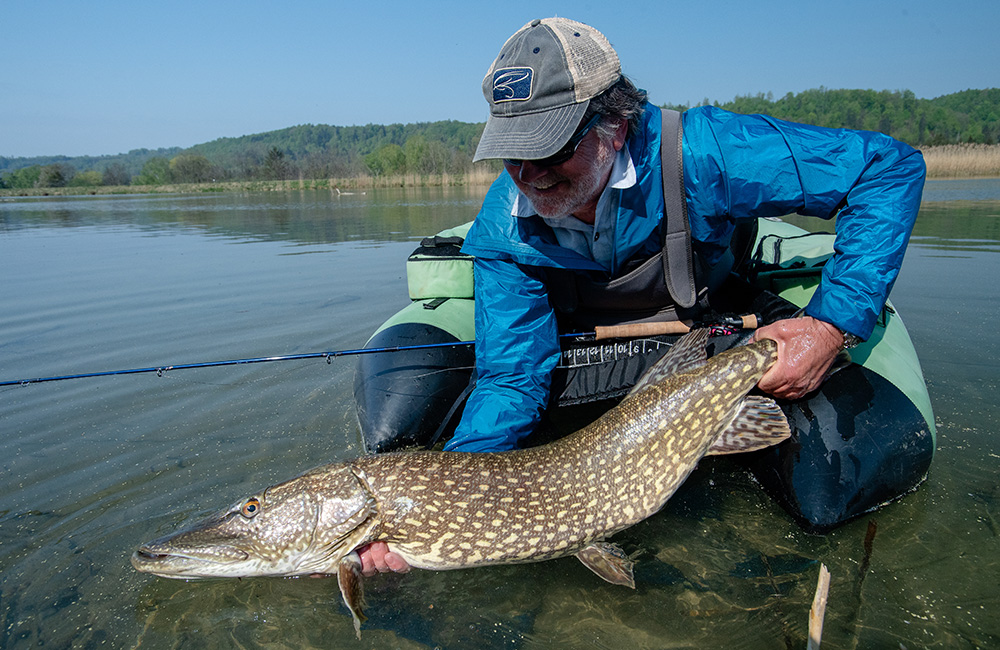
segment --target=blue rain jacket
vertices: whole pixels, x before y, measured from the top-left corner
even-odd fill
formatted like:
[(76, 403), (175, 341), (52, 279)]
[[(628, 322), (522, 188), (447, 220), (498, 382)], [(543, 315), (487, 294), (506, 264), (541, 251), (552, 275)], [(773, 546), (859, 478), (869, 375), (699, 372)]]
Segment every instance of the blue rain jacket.
[[(727, 249), (736, 219), (798, 214), (837, 219), (834, 257), (826, 264), (820, 284), (805, 313), (867, 339), (897, 276), (918, 209), (926, 172), (920, 152), (883, 134), (808, 126), (759, 115), (740, 115), (712, 107), (698, 107), (683, 114), (683, 160), (686, 196), (693, 246), (712, 263)], [(446, 450), (489, 451), (512, 449), (535, 428), (549, 399), (551, 374), (559, 359), (558, 331), (544, 282), (545, 268), (602, 270), (597, 263), (558, 245), (550, 228), (539, 217), (517, 218), (510, 213), (518, 189), (505, 171), (490, 188), (462, 249), (475, 257), (476, 386), (466, 405), (461, 421)], [(663, 213), (660, 149), (660, 109), (648, 104), (640, 128), (629, 140), (629, 151), (637, 173), (637, 185), (622, 190), (616, 218), (614, 268), (637, 252), (653, 254), (661, 247), (657, 227)]]

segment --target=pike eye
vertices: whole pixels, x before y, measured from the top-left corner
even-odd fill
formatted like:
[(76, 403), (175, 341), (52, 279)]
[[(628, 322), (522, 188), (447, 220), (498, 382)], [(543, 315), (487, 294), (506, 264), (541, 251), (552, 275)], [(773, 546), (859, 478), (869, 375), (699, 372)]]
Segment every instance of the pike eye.
[(256, 497), (252, 497), (244, 503), (241, 509), (241, 514), (248, 519), (257, 515), (261, 507), (260, 501)]

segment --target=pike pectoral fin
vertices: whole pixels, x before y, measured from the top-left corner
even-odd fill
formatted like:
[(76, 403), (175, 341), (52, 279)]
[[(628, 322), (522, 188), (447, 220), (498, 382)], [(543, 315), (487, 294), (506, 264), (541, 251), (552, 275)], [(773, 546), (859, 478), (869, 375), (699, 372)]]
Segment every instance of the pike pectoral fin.
[(367, 619), (362, 610), (364, 605), (362, 575), (361, 571), (362, 567), (360, 558), (356, 552), (352, 552), (341, 561), (338, 568), (338, 582), (343, 600), (351, 612), (357, 637), (360, 641), (361, 636), (360, 625)]
[(619, 546), (605, 542), (595, 542), (577, 552), (576, 557), (586, 566), (603, 579), (613, 584), (618, 584), (634, 589), (635, 585), (632, 568), (633, 563)]
[(787, 419), (778, 405), (770, 398), (758, 396), (747, 396), (739, 413), (730, 425), (708, 450), (707, 455), (719, 455), (754, 451), (774, 445), (790, 437), (790, 431)]

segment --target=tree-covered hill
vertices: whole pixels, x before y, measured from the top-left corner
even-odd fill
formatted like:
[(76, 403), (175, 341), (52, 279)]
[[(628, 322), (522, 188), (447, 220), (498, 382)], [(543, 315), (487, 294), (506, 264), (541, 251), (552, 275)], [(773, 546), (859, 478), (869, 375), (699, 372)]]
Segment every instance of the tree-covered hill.
[(237, 178), (291, 178), (300, 175), (309, 178), (345, 177), (361, 173), (463, 173), (469, 169), (483, 124), (444, 121), (431, 123), (352, 126), (303, 125), (270, 132), (234, 138), (223, 138), (191, 148), (184, 153), (201, 155)]
[[(468, 174), (473, 168), (472, 157), (484, 124), (444, 121), (431, 123), (352, 126), (302, 125), (265, 133), (220, 139), (183, 149), (136, 150), (115, 156), (0, 158), (0, 187), (15, 188), (133, 184), (151, 185), (218, 180), (261, 180), (346, 178), (364, 175), (377, 176), (397, 174)], [(963, 143), (1000, 144), (1000, 89), (968, 90), (932, 99), (917, 99), (911, 91), (835, 90), (821, 88), (774, 98), (770, 95), (740, 96), (729, 102), (713, 104), (739, 113), (762, 113), (783, 119), (822, 126), (880, 131), (918, 147)], [(670, 106), (684, 110), (691, 106)]]
[(1000, 143), (1000, 89), (968, 90), (932, 99), (917, 99), (911, 91), (831, 90), (821, 88), (796, 94), (790, 93), (775, 101), (770, 95), (741, 96), (728, 103), (715, 105), (737, 113), (761, 113), (791, 121), (829, 127), (879, 131), (918, 147), (963, 143)]

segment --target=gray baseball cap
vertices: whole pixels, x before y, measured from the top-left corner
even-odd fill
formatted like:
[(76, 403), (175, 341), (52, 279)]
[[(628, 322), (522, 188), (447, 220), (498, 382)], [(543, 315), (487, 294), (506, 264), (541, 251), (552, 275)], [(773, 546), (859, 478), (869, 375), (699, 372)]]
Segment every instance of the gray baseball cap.
[(490, 105), (490, 113), (473, 161), (492, 158), (540, 159), (554, 154), (568, 141), (581, 122), (591, 99), (612, 86), (621, 76), (620, 63), (616, 53), (604, 35), (590, 26), (564, 18), (533, 19), (507, 40), (483, 80), (483, 93)]

